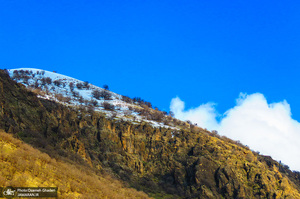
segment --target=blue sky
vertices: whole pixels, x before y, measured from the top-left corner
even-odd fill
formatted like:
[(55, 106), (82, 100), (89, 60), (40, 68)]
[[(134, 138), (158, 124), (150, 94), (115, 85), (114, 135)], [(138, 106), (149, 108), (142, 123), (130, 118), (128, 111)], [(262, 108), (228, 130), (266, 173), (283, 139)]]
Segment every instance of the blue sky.
[(188, 119), (210, 129), (216, 129), (224, 135), (248, 145), (252, 148), (283, 162), (300, 172), (300, 122), (300, 80), (299, 75), (300, 55), (300, 1), (263, 1), (253, 0), (249, 1), (193, 0), (186, 1), (172, 0), (165, 1), (145, 0), (58, 1), (38, 0), (0, 0), (0, 67), (9, 69), (24, 67), (38, 68), (53, 71), (101, 86), (107, 83), (113, 92), (134, 97), (140, 97), (150, 102), (162, 110), (169, 111), (170, 105), (176, 117), (184, 120)]
[(130, 1), (124, 0), (78, 1), (14, 0), (6, 1), (0, 0), (0, 60), (1, 68), (33, 67), (62, 73), (98, 85), (108, 84), (112, 91), (133, 97), (138, 96), (150, 101), (161, 109), (168, 111), (171, 99), (179, 95), (186, 103), (186, 107), (195, 107), (202, 103), (210, 101), (217, 103), (218, 111), (222, 113), (234, 105), (240, 92), (251, 93), (259, 92), (264, 94), (270, 103), (286, 99), (291, 106), (293, 117), (300, 120), (299, 66), (300, 42), (299, 38), (300, 32), (300, 7), (298, 1), (220, 1), (179, 1), (175, 0), (165, 1)]

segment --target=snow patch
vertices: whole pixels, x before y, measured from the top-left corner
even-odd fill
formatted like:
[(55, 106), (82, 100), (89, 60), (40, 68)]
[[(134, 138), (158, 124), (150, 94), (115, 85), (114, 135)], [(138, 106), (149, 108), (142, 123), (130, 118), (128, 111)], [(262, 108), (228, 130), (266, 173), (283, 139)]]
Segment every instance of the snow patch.
[[(113, 117), (116, 119), (120, 119), (132, 122), (133, 123), (146, 122), (154, 127), (159, 128), (165, 128), (178, 129), (178, 128), (170, 126), (154, 121), (145, 119), (136, 112), (135, 113), (136, 108), (141, 108), (139, 106), (122, 101), (122, 96), (113, 92), (77, 79), (64, 75), (54, 72), (43, 70), (31, 68), (20, 68), (16, 69), (10, 69), (8, 70), (10, 77), (20, 83), (24, 84), (28, 88), (34, 90), (40, 89), (41, 91), (38, 95), (39, 98), (50, 100), (61, 103), (67, 106), (80, 106), (82, 105), (92, 107), (96, 111), (105, 113), (107, 117)], [(97, 99), (93, 97), (93, 91), (106, 92), (110, 94), (110, 100), (106, 100), (102, 98)], [(105, 103), (113, 106), (114, 111), (104, 109), (103, 106)], [(50, 77), (51, 83), (50, 83), (45, 80)], [(19, 78), (23, 75), (28, 77), (26, 78)]]

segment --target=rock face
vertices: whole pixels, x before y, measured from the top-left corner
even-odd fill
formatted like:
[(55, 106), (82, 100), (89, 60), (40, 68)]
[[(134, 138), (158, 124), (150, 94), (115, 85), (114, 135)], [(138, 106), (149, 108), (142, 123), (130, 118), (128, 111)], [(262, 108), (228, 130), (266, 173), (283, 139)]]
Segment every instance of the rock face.
[(142, 190), (155, 197), (166, 198), (274, 198), (300, 198), (300, 185), (299, 176), (286, 168), (282, 169), (281, 165), (268, 157), (259, 156), (248, 149), (226, 138), (217, 137), (200, 128), (194, 127), (178, 130), (159, 128), (155, 128), (146, 123), (133, 123), (120, 120), (109, 119), (100, 113), (90, 112), (80, 109), (66, 107), (56, 103), (39, 99), (32, 93), (27, 91), (23, 86), (12, 81), (5, 72), (1, 70), (0, 75), (0, 127), (6, 131), (37, 147), (55, 157), (63, 156), (101, 170), (109, 172), (125, 181), (138, 190)]

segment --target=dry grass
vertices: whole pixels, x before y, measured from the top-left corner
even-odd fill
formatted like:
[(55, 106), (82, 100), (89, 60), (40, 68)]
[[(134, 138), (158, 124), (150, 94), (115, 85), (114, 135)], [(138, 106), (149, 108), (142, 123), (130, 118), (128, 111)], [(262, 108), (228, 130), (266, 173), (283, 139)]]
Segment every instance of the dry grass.
[(17, 139), (13, 138), (10, 134), (0, 131), (0, 186), (31, 187), (58, 187), (58, 194), (59, 198), (138, 198), (149, 198), (144, 192), (140, 192), (134, 189), (126, 187), (119, 181), (108, 176), (100, 176), (91, 171), (80, 169), (81, 168), (70, 164), (58, 161), (49, 157), (48, 155), (37, 150)]

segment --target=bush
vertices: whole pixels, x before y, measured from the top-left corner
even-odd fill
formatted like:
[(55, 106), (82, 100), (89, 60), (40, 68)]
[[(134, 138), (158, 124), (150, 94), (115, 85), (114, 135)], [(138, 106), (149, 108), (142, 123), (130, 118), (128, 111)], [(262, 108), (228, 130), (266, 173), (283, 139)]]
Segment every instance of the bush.
[(36, 81), (34, 85), (34, 88), (37, 88), (35, 89), (39, 88), (39, 83)]
[(192, 122), (189, 120), (186, 121), (186, 122), (191, 125), (192, 125)]
[(160, 121), (158, 122), (162, 121), (162, 120), (164, 116), (164, 114), (163, 113), (159, 111), (155, 111), (155, 112), (151, 114), (151, 119), (156, 121)]
[(145, 105), (149, 107), (150, 108), (152, 108), (152, 104), (151, 103), (144, 100), (139, 97), (135, 97), (133, 98), (133, 102), (134, 102), (140, 105)]
[(52, 79), (49, 77), (45, 78), (43, 78), (41, 79), (42, 83), (43, 86), (47, 84), (51, 84), (52, 83)]
[(9, 75), (9, 73), (7, 69), (5, 69), (3, 70), (5, 74)]
[(87, 112), (91, 114), (94, 113), (95, 110), (93, 106), (87, 106)]
[(82, 96), (81, 97), (80, 95), (78, 99), (79, 103), (83, 104), (84, 102), (84, 100)]
[(81, 83), (77, 83), (76, 86), (79, 90), (83, 88), (83, 84)]
[(126, 96), (122, 96), (122, 101), (126, 102), (127, 103), (133, 103), (133, 101), (130, 97)]
[(60, 80), (56, 80), (52, 83), (55, 83), (53, 84), (59, 87), (62, 83), (62, 81)]
[(52, 83), (52, 79), (49, 77), (48, 76), (45, 80), (47, 84), (51, 84)]
[(140, 97), (134, 97), (133, 100), (134, 102), (139, 103), (143, 101)]
[(114, 110), (115, 106), (107, 102), (105, 102), (102, 104), (105, 110)]
[(97, 99), (99, 100), (101, 96), (100, 91), (98, 90), (93, 90), (92, 92), (92, 96)]
[(101, 98), (103, 98), (105, 100), (111, 100), (111, 93), (106, 90), (98, 91), (100, 90), (95, 90), (92, 92), (92, 96), (95, 98), (99, 100)]
[(83, 88), (89, 89), (89, 82), (87, 81), (85, 81), (83, 85)]
[(15, 70), (14, 69), (13, 75), (13, 79), (15, 79), (19, 80), (20, 78), (20, 76), (19, 71)]
[(74, 83), (72, 82), (70, 82), (69, 85), (71, 91), (75, 90), (74, 89)]
[(79, 97), (79, 92), (73, 91), (72, 93), (73, 97)]
[(28, 76), (23, 76), (23, 82), (27, 84), (28, 84), (28, 80), (31, 78)]
[(58, 93), (59, 94), (55, 94), (56, 99), (59, 101), (64, 101), (64, 96), (62, 94)]
[(91, 105), (96, 106), (98, 105), (98, 102), (95, 100), (91, 100), (90, 104), (91, 102)]

